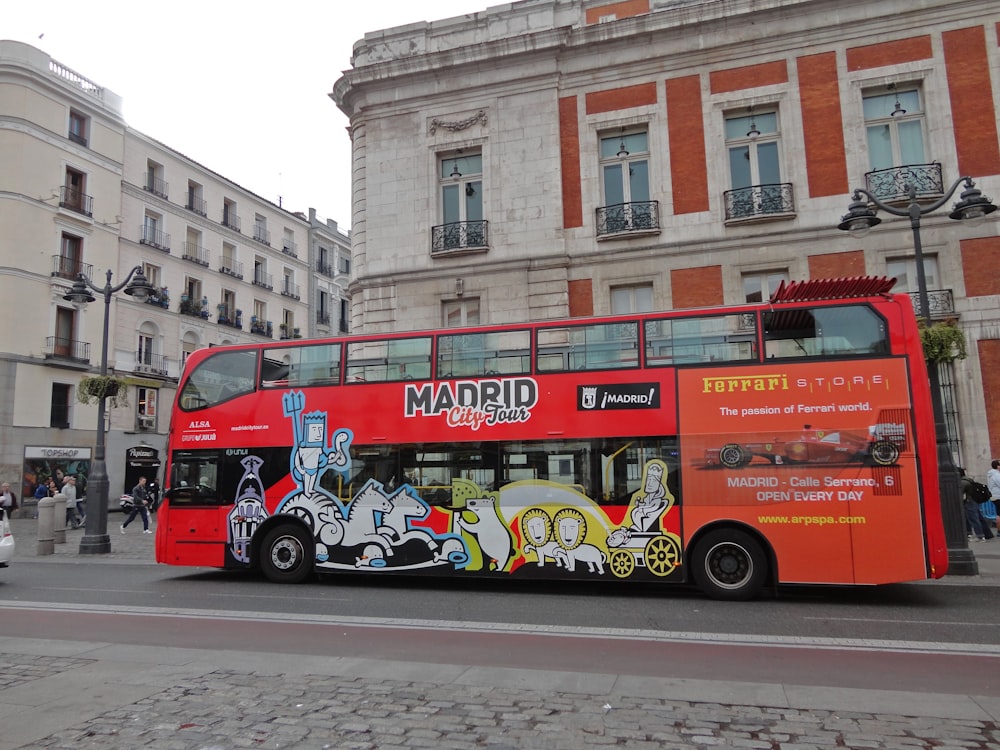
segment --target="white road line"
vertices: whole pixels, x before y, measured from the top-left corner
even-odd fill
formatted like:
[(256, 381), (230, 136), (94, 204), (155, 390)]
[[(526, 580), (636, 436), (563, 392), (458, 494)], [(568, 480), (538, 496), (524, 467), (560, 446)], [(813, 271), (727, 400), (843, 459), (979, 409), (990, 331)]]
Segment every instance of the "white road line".
[(962, 643), (944, 643), (894, 640), (832, 638), (672, 631), (497, 623), (478, 623), (397, 618), (381, 618), (296, 614), (239, 613), (228, 610), (199, 610), (111, 605), (98, 607), (68, 603), (0, 602), (0, 608), (67, 612), (195, 619), (210, 619), (288, 624), (290, 623), (368, 628), (430, 630), (452, 629), (463, 632), (541, 635), (545, 636), (626, 640), (782, 648), (804, 648), (828, 650), (879, 651), (1000, 657), (1000, 644)]

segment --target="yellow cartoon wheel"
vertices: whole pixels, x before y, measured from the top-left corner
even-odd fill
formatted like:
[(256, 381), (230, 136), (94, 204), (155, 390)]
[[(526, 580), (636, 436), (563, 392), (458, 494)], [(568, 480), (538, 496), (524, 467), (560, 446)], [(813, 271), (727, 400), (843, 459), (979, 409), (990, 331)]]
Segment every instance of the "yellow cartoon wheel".
[(612, 552), (610, 558), (610, 567), (613, 574), (619, 578), (626, 578), (631, 575), (635, 567), (635, 561), (633, 553), (628, 551), (619, 549)]
[(672, 572), (681, 563), (680, 546), (675, 539), (667, 536), (657, 536), (650, 540), (644, 549), (644, 557), (647, 567), (654, 575), (665, 576)]

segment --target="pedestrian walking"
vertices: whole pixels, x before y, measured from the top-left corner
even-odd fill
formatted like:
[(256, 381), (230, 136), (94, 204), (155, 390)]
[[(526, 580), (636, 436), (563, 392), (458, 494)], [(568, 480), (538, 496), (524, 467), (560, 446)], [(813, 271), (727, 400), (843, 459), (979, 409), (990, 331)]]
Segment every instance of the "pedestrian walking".
[(137, 515), (141, 515), (144, 530), (143, 533), (148, 534), (152, 533), (149, 527), (149, 520), (148, 507), (149, 501), (146, 486), (147, 481), (145, 477), (140, 476), (137, 484), (132, 490), (132, 495), (134, 504), (133, 508), (128, 517), (120, 527), (120, 532), (125, 535), (127, 526), (134, 520)]
[(0, 505), (7, 514), (9, 519), (12, 514), (18, 507), (16, 494), (10, 490), (10, 483), (4, 482), (0, 487)]
[(962, 499), (967, 531), (969, 538), (981, 542), (986, 540), (979, 507), (979, 503), (976, 499), (973, 480), (968, 476), (963, 468), (958, 468), (961, 480)]
[(77, 529), (82, 525), (80, 517), (78, 513), (75, 478), (71, 476), (66, 476), (63, 481), (62, 493), (66, 498), (66, 524), (73, 529)]

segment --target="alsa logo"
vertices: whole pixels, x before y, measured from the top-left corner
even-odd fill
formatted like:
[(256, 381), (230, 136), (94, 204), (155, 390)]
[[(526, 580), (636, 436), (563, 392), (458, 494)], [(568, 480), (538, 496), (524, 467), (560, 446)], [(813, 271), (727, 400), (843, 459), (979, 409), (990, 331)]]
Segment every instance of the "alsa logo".
[(533, 378), (509, 378), (472, 381), (443, 382), (436, 385), (429, 382), (419, 386), (408, 383), (405, 393), (405, 417), (445, 415), (449, 427), (467, 426), (476, 431), (483, 425), (489, 426), (527, 422), (531, 417), (531, 411), (538, 403), (538, 386)]
[(211, 424), (209, 420), (191, 420), (189, 424), (187, 429), (211, 429)]

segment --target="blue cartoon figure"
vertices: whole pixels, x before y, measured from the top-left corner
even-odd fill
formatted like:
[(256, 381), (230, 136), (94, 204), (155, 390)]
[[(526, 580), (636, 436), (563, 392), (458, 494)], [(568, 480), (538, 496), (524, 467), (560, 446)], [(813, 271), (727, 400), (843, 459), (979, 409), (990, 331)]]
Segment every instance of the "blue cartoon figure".
[(282, 402), (284, 416), (291, 418), (294, 436), (294, 445), (291, 457), (291, 474), (302, 487), (302, 495), (309, 497), (319, 494), (316, 488), (320, 476), (329, 468), (346, 475), (350, 467), (349, 449), (353, 433), (343, 428), (335, 433), (330, 448), (326, 447), (327, 427), (327, 412), (316, 411), (304, 413), (305, 397), (302, 391), (284, 393)]

